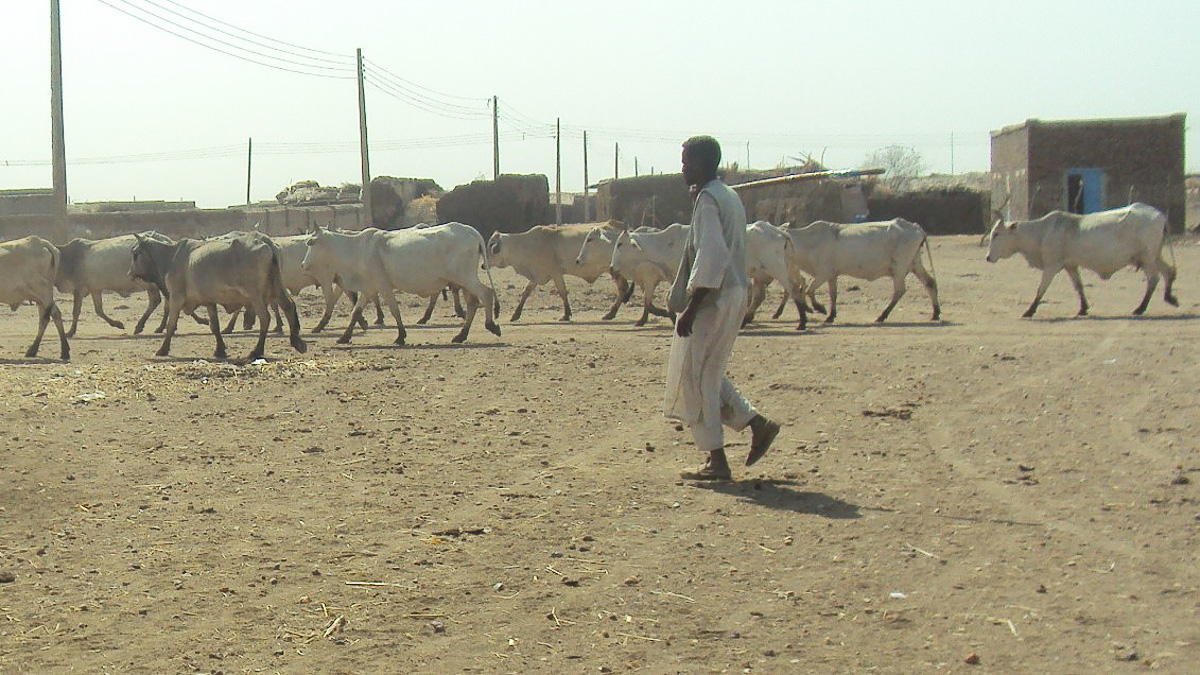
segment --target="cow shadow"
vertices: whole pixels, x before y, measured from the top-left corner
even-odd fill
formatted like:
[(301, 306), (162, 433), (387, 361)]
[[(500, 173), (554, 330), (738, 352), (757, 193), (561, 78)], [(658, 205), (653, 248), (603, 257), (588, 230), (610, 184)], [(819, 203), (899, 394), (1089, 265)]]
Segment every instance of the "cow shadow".
[(849, 322), (837, 321), (828, 324), (820, 321), (810, 323), (809, 330), (815, 328), (826, 330), (843, 328), (864, 329), (890, 329), (933, 328), (937, 329), (961, 326), (961, 323), (941, 319), (936, 321), (887, 321), (879, 323), (874, 321), (864, 322)]
[(800, 484), (792, 480), (768, 479), (747, 479), (734, 481), (697, 482), (695, 487), (735, 497), (742, 502), (782, 511), (814, 515), (832, 519), (857, 519), (862, 517), (861, 511), (863, 507), (822, 493), (799, 490), (794, 487)]
[(1104, 315), (1070, 316), (1034, 317), (1029, 320), (1040, 323), (1094, 322), (1158, 322), (1191, 321), (1200, 318), (1200, 314), (1192, 312), (1171, 314), (1144, 314), (1139, 316), (1130, 314)]
[(749, 326), (741, 329), (740, 334), (747, 337), (790, 337), (810, 335), (816, 334), (811, 329), (801, 331), (794, 328), (790, 329), (774, 328), (757, 328), (753, 326)]
[[(52, 357), (37, 356), (30, 358), (0, 358), (0, 365), (52, 365), (56, 364), (61, 365), (71, 363), (65, 362), (58, 358)], [(57, 346), (54, 348), (57, 350)]]
[(462, 350), (503, 348), (509, 346), (506, 342), (480, 342), (448, 343), (424, 343), (397, 345), (392, 343), (384, 344), (335, 344), (330, 346), (331, 349), (357, 351), (390, 351), (425, 350)]

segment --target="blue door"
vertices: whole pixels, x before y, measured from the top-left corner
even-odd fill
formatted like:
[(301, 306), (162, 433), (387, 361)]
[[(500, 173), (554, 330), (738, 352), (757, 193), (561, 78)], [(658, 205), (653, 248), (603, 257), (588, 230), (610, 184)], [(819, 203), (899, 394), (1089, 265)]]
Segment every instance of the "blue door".
[(1104, 201), (1102, 192), (1103, 184), (1104, 170), (1097, 168), (1082, 168), (1066, 170), (1066, 210), (1074, 213), (1085, 214), (1103, 210)]

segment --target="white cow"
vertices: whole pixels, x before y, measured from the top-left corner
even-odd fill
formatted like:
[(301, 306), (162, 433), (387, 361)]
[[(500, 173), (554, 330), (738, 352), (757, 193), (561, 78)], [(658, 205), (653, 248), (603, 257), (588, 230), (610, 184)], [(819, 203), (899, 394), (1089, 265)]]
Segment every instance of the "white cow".
[(673, 283), (691, 226), (675, 223), (660, 231), (650, 232), (622, 232), (616, 239), (610, 264), (614, 274), (618, 274), (643, 289), (643, 314), (634, 325), (641, 326), (645, 324), (650, 314), (674, 319), (670, 313), (653, 305), (655, 288), (662, 282)]
[(36, 356), (49, 321), (53, 319), (60, 338), (60, 357), (64, 362), (69, 360), (69, 346), (60, 311), (54, 300), (54, 287), (59, 261), (59, 250), (48, 241), (35, 236), (29, 236), (21, 239), (0, 243), (0, 303), (7, 304), (15, 311), (23, 302), (32, 301), (37, 306), (39, 315), (39, 326), (36, 338), (25, 354), (28, 359)]
[(324, 270), (336, 275), (345, 289), (359, 294), (349, 325), (337, 342), (344, 344), (350, 341), (354, 325), (361, 317), (364, 306), (372, 296), (380, 296), (387, 304), (398, 325), (397, 345), (404, 345), (406, 332), (393, 291), (398, 290), (428, 298), (451, 286), (462, 289), (468, 296), (464, 326), (451, 342), (460, 343), (466, 339), (480, 304), (485, 308), (485, 328), (499, 336), (501, 331), (493, 319), (494, 288), (482, 284), (478, 277), (481, 258), (491, 280), (485, 242), (476, 229), (461, 223), (451, 222), (426, 228), (383, 231), (371, 228), (355, 233), (337, 233), (318, 228), (308, 239), (308, 251), (303, 261), (304, 268), (311, 271)]
[(1034, 221), (997, 222), (991, 232), (987, 261), (994, 262), (1020, 252), (1029, 264), (1043, 272), (1034, 301), (1022, 316), (1032, 317), (1051, 282), (1060, 270), (1067, 270), (1080, 300), (1079, 316), (1087, 315), (1089, 309), (1079, 272), (1080, 267), (1094, 271), (1105, 281), (1124, 266), (1133, 265), (1142, 269), (1146, 277), (1146, 289), (1142, 301), (1133, 312), (1136, 316), (1144, 313), (1161, 276), (1165, 280), (1164, 301), (1173, 306), (1179, 306), (1172, 289), (1177, 270), (1161, 256), (1168, 220), (1159, 210), (1142, 203), (1134, 203), (1122, 208), (1082, 215), (1055, 210)]
[[(941, 319), (936, 280), (932, 273), (932, 257), (925, 232), (919, 225), (899, 218), (887, 221), (847, 224), (816, 221), (805, 227), (792, 227), (785, 230), (792, 239), (791, 264), (811, 276), (811, 289), (828, 283), (830, 302), (826, 324), (836, 319), (837, 278), (842, 275), (870, 281), (890, 275), (893, 282), (892, 300), (875, 321), (884, 322), (906, 291), (905, 279), (910, 272), (916, 275), (925, 287), (930, 297), (933, 309), (932, 321)], [(930, 270), (925, 269), (920, 256), (922, 247), (926, 250), (930, 263)], [(802, 314), (800, 328), (805, 328), (805, 320)]]
[[(150, 301), (134, 330), (135, 335), (142, 332), (148, 319), (161, 302), (162, 294), (154, 284), (130, 277), (129, 272), (136, 235), (128, 234), (97, 240), (75, 238), (59, 248), (60, 258), (56, 281), (56, 290), (73, 295), (72, 320), (67, 336), (75, 336), (84, 296), (91, 296), (96, 314), (116, 329), (124, 329), (123, 323), (108, 316), (103, 309), (102, 294), (106, 290), (127, 298), (132, 292), (145, 291)], [(152, 231), (141, 235), (169, 242), (173, 241), (168, 237)], [(166, 323), (166, 311), (155, 332), (162, 332)]]
[(748, 277), (752, 284), (749, 295), (750, 299), (743, 325), (752, 322), (757, 309), (765, 297), (765, 289), (772, 282), (778, 282), (784, 289), (784, 301), (791, 297), (801, 317), (798, 329), (806, 323), (805, 314), (808, 308), (804, 301), (805, 282), (788, 264), (788, 252), (792, 247), (792, 241), (785, 232), (766, 221), (757, 221), (746, 226), (745, 249), (748, 271)]
[[(607, 272), (611, 272), (608, 258), (597, 256), (580, 257), (579, 253), (588, 234), (597, 225), (585, 224), (535, 226), (524, 232), (516, 233), (494, 232), (490, 238), (488, 251), (493, 265), (500, 268), (510, 267), (529, 280), (510, 319), (515, 322), (520, 318), (525, 302), (536, 287), (552, 280), (562, 300), (564, 310), (561, 320), (570, 322), (572, 313), (563, 275), (577, 276), (590, 284)], [(628, 299), (629, 289), (627, 280), (614, 273), (613, 277), (617, 287), (617, 299), (603, 318), (612, 319), (621, 304)], [(624, 230), (621, 224), (612, 221), (599, 227), (614, 233)]]

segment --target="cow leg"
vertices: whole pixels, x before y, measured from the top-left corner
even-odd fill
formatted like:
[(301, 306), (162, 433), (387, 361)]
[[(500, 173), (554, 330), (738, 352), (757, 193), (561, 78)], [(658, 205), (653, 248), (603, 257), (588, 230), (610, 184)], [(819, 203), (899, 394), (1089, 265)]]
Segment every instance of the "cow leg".
[(337, 341), (338, 344), (349, 344), (353, 331), (356, 324), (362, 324), (364, 329), (366, 328), (363, 313), (367, 300), (368, 294), (364, 292), (362, 293), (352, 294), (355, 300), (354, 306), (352, 310), (350, 321), (344, 332)]
[[(209, 325), (211, 332), (215, 335), (216, 345), (214, 353), (214, 358), (222, 360), (227, 359), (227, 354), (226, 347), (221, 334), (221, 329), (218, 316), (216, 303), (209, 303), (205, 305), (209, 315)], [(238, 314), (234, 312), (233, 316), (235, 320)]]
[[(236, 325), (240, 310), (234, 310), (231, 314), (229, 321), (222, 331), (227, 334), (232, 333)], [(209, 324), (211, 325), (215, 312), (210, 309), (210, 315)]]
[(65, 362), (69, 361), (70, 357), (70, 353), (68, 341), (64, 328), (64, 324), (60, 310), (55, 302), (52, 300), (49, 307), (49, 317), (53, 320), (60, 339), (60, 359)]
[[(159, 349), (156, 353), (157, 356), (168, 356), (170, 351), (171, 341), (177, 327), (179, 316), (183, 308), (182, 303), (177, 301), (172, 297), (168, 297), (166, 314), (167, 318), (163, 341)], [(195, 316), (193, 307), (192, 315)]]
[(1178, 307), (1179, 303), (1173, 292), (1173, 284), (1176, 278), (1177, 272), (1174, 266), (1168, 264), (1162, 256), (1161, 250), (1157, 262), (1157, 268), (1160, 272), (1165, 283), (1164, 300), (1171, 306)]
[(452, 343), (460, 343), (464, 342), (469, 334), (476, 313), (481, 301), (479, 297), (473, 294), (469, 294), (463, 325), (459, 333), (452, 338)]
[(1041, 301), (1051, 282), (1061, 268), (1059, 267), (1049, 267), (1043, 270), (1041, 280), (1034, 299), (1030, 306), (1022, 316), (1025, 318), (1030, 318), (1035, 314), (1037, 307)]
[(523, 311), (524, 304), (530, 295), (537, 286), (537, 282), (530, 280), (526, 287), (523, 290), (519, 298), (518, 303), (510, 319), (510, 322), (515, 322), (520, 319)]
[(770, 283), (770, 280), (762, 281), (758, 279), (753, 279), (748, 294), (748, 302), (746, 311), (741, 324), (743, 327), (753, 322), (756, 313), (766, 296), (766, 290)]
[(805, 330), (807, 321), (806, 316), (808, 309), (804, 301), (804, 287), (793, 285), (790, 291), (786, 292), (784, 296), (785, 302), (790, 296), (796, 306), (800, 319), (796, 330)]
[(94, 310), (98, 316), (105, 320), (111, 326), (123, 330), (124, 326), (123, 322), (110, 318), (104, 311), (102, 300), (102, 291), (95, 291), (91, 294)]
[(70, 329), (66, 332), (68, 337), (73, 337), (76, 333), (78, 321), (81, 311), (83, 294), (80, 291), (76, 290), (73, 295), (72, 316), (72, 321)]
[(553, 279), (554, 284), (558, 293), (563, 301), (564, 313), (560, 320), (563, 321), (571, 321), (572, 313), (564, 278), (560, 275), (556, 275)]
[(608, 310), (600, 319), (607, 321), (612, 320), (616, 315), (621, 305), (625, 302), (632, 291), (632, 286), (624, 277), (617, 275), (613, 275), (613, 279), (616, 286), (617, 292), (615, 300)]
[(402, 346), (405, 344), (406, 334), (406, 330), (403, 324), (400, 310), (393, 291), (390, 290), (384, 294), (385, 301), (388, 305), (389, 310), (397, 323), (398, 329), (398, 334), (394, 344)]
[(495, 321), (496, 315), (494, 309), (496, 302), (495, 294), (491, 287), (479, 283), (467, 286), (455, 287), (456, 292), (459, 288), (467, 295), (467, 306), (464, 315), (465, 328), (469, 329), (473, 317), (472, 298), (484, 308), (485, 318), (485, 329), (497, 336), (501, 336), (501, 329)]
[(914, 265), (913, 271), (925, 288), (931, 300), (933, 312), (931, 318), (932, 321), (940, 321), (940, 305), (938, 297), (938, 292), (936, 280), (930, 272), (925, 268), (919, 256), (920, 250)]
[[(379, 326), (385, 325), (384, 315), (378, 295), (373, 297), (376, 316), (374, 323), (374, 325)], [(394, 303), (394, 292), (389, 290), (387, 295), (391, 296)]]
[(1146, 276), (1146, 292), (1141, 302), (1133, 312), (1134, 315), (1142, 315), (1148, 306), (1148, 304), (1159, 282), (1159, 271), (1151, 266), (1147, 266), (1143, 268)]
[(430, 297), (426, 310), (422, 317), (416, 322), (419, 325), (425, 325), (430, 319), (439, 296), (436, 293)]
[(1065, 268), (1070, 278), (1079, 298), (1080, 304), (1079, 310), (1076, 316), (1087, 316), (1089, 308), (1085, 295), (1082, 280), (1079, 271), (1077, 267), (1072, 266)]
[[(829, 310), (825, 320), (826, 324), (832, 323), (836, 318), (837, 312), (836, 308), (837, 288), (837, 277), (833, 276), (827, 281), (830, 298)], [(815, 278), (812, 283), (814, 287), (819, 284)]]
[(270, 328), (271, 318), (271, 310), (270, 303), (264, 302), (260, 302), (257, 307), (245, 307), (244, 310), (247, 315), (253, 313), (259, 322), (258, 339), (255, 346), (248, 356), (251, 361), (263, 358), (265, 351), (266, 338)]
[(907, 275), (907, 270), (899, 270), (893, 273), (893, 295), (890, 302), (876, 320), (877, 323), (882, 323), (887, 319), (891, 312), (906, 292), (906, 284), (905, 279)]
[(289, 332), (289, 343), (296, 351), (303, 354), (307, 351), (307, 345), (301, 336), (301, 328), (296, 304), (287, 293), (286, 289), (279, 302), (283, 305), (283, 311), (288, 320)]
[(634, 326), (643, 326), (647, 323), (648, 317), (652, 312), (651, 308), (653, 305), (654, 294), (659, 283), (653, 281), (651, 284), (643, 287), (643, 313), (639, 319), (635, 322)]
[[(785, 292), (778, 305), (772, 315), (772, 319), (779, 319), (782, 315), (787, 305), (789, 298), (788, 294)], [(802, 297), (800, 302), (803, 302)]]
[(454, 299), (455, 316), (459, 318), (465, 318), (466, 311), (462, 303), (460, 288), (455, 285), (452, 289), (453, 301)]
[(34, 358), (37, 354), (46, 328), (49, 323), (50, 317), (50, 305), (38, 301), (34, 301), (38, 309), (39, 323), (38, 330), (34, 341), (25, 354), (26, 358)]
[(338, 298), (341, 294), (341, 290), (337, 289), (331, 284), (320, 284), (320, 288), (325, 301), (325, 307), (322, 316), (311, 332), (318, 333), (325, 328), (332, 316), (332, 312)]
[(155, 288), (151, 288), (147, 290), (149, 302), (148, 306), (136, 325), (134, 331), (135, 335), (143, 332), (147, 321), (154, 311), (162, 302), (161, 293)]

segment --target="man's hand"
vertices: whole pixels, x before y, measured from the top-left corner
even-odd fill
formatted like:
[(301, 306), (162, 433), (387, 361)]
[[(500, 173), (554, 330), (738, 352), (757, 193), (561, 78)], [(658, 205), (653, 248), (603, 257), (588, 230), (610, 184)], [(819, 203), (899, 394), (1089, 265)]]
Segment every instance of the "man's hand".
[(681, 337), (686, 338), (690, 336), (693, 331), (693, 326), (695, 319), (695, 311), (693, 302), (689, 302), (688, 306), (685, 309), (677, 318), (675, 326), (676, 334)]
[(698, 309), (703, 301), (712, 289), (706, 288), (696, 288), (689, 297), (688, 302), (685, 308), (677, 318), (675, 326), (676, 334), (681, 337), (687, 338), (692, 334)]

